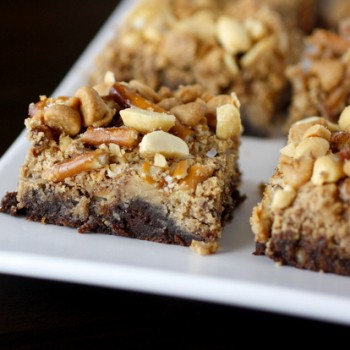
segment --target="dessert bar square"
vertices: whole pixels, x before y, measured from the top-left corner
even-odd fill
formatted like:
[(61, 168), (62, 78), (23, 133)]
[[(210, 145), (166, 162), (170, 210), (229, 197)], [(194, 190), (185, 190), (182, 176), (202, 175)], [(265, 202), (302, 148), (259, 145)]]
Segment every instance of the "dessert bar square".
[(235, 94), (212, 95), (199, 85), (182, 86), (174, 91), (164, 87), (157, 91), (134, 79), (128, 83), (115, 81), (113, 74), (108, 71), (103, 82), (94, 86), (83, 86), (72, 96), (47, 97), (42, 95), (39, 102), (30, 104), (25, 124), (30, 145), (26, 159), (21, 170), (16, 191), (8, 192), (2, 202), (1, 211), (13, 215), (24, 215), (29, 220), (50, 224), (74, 227), (80, 232), (97, 232), (191, 247), (200, 254), (214, 253), (218, 248), (225, 223), (232, 218), (233, 210), (242, 198), (239, 191), (240, 175), (238, 163), (242, 129), (238, 100)]
[(241, 114), (245, 134), (264, 136), (274, 135), (280, 131), (278, 126), (285, 117), (285, 109), (289, 99), (288, 81), (285, 75), (287, 65), (296, 61), (301, 47), (301, 30), (296, 24), (287, 26), (281, 13), (289, 13), (288, 19), (300, 6), (300, 1), (295, 5), (288, 5), (286, 1), (279, 2), (271, 1), (275, 6), (268, 7), (263, 1), (247, 0), (231, 1), (227, 0), (187, 1), (180, 0), (150, 1), (141, 1), (120, 26), (112, 39), (97, 56), (89, 83), (94, 84), (102, 79), (106, 71), (113, 71), (118, 80), (128, 81), (135, 78), (155, 89), (163, 85), (175, 90), (179, 85), (202, 84), (213, 94), (220, 94), (235, 91), (241, 103)]
[(338, 124), (332, 123), (322, 117), (311, 117), (295, 123), (290, 128), (287, 145), (280, 150), (280, 158), (275, 172), (266, 186), (264, 191), (262, 200), (254, 208), (250, 219), (255, 239), (256, 246), (255, 255), (266, 255), (278, 263), (316, 271), (329, 272), (344, 275), (350, 275), (350, 107), (346, 107), (340, 116)]

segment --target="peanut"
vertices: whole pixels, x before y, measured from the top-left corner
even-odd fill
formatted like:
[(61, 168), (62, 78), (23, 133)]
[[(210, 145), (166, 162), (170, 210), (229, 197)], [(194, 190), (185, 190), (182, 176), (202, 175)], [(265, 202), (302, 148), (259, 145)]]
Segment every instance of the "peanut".
[(331, 135), (331, 131), (326, 127), (322, 125), (316, 124), (307, 129), (303, 135), (303, 139), (313, 137), (319, 137), (323, 138), (328, 141), (330, 141)]
[(348, 106), (344, 108), (339, 118), (338, 123), (341, 129), (344, 131), (350, 132), (350, 106)]
[(296, 191), (295, 190), (292, 186), (288, 185), (282, 189), (278, 189), (274, 194), (271, 206), (272, 209), (275, 210), (283, 209), (287, 207), (291, 204), (294, 199), (296, 195)]
[(291, 142), (289, 143), (281, 149), (280, 150), (280, 154), (290, 157), (294, 157), (296, 146), (297, 145), (293, 142)]
[(240, 64), (244, 67), (250, 67), (256, 63), (262, 55), (271, 52), (273, 48), (276, 44), (276, 38), (273, 36), (269, 36), (259, 41), (252, 46), (243, 56), (240, 61)]
[(344, 177), (345, 175), (343, 168), (343, 163), (340, 158), (333, 154), (329, 154), (318, 158), (315, 162), (312, 175), (311, 180), (314, 185), (322, 185), (325, 183), (329, 183), (336, 182), (340, 179)]
[(299, 142), (303, 139), (303, 136), (307, 129), (316, 124), (322, 125), (326, 127), (328, 127), (328, 122), (323, 118), (316, 116), (312, 116), (314, 117), (309, 117), (296, 122), (292, 125), (289, 131), (288, 140), (288, 141)]
[(101, 96), (108, 96), (109, 94), (110, 89), (113, 85), (115, 82), (115, 77), (113, 72), (109, 71), (105, 74), (104, 80), (103, 82), (92, 87), (98, 92), (98, 94)]
[(254, 42), (261, 39), (265, 36), (267, 35), (268, 31), (264, 23), (256, 19), (249, 17), (245, 19), (244, 23), (243, 23), (246, 30)]
[(50, 106), (44, 110), (44, 120), (46, 124), (51, 128), (67, 135), (74, 136), (78, 134), (81, 128), (81, 116), (77, 110), (67, 106), (63, 104), (55, 104)]
[(294, 156), (297, 160), (298, 159), (304, 156), (308, 156), (316, 158), (325, 155), (328, 151), (330, 146), (329, 142), (325, 139), (321, 137), (313, 137), (311, 138), (306, 138), (301, 141), (295, 148)]
[(151, 110), (146, 110), (134, 107), (132, 108), (127, 108), (120, 111), (120, 115), (125, 125), (129, 127), (133, 128), (143, 134), (145, 134), (156, 130), (160, 130), (167, 131), (172, 128), (175, 124), (176, 119), (174, 115), (165, 113), (155, 112)]
[(223, 139), (227, 139), (231, 137), (239, 135), (242, 131), (242, 127), (239, 109), (235, 106), (231, 104), (227, 104), (219, 107), (218, 106), (217, 113), (216, 134), (218, 138)]
[(83, 123), (85, 127), (92, 126), (96, 127), (108, 125), (112, 119), (114, 115), (115, 111), (108, 107), (108, 106), (103, 100), (100, 96), (97, 91), (91, 87), (85, 86), (80, 88), (76, 91), (75, 96), (81, 100), (81, 110), (83, 117)]
[(225, 51), (223, 58), (224, 63), (228, 71), (234, 76), (235, 76), (238, 74), (239, 74), (240, 69), (235, 58), (230, 53), (226, 52)]
[(288, 157), (282, 155), (280, 159), (279, 168), (282, 173), (286, 183), (290, 185), (294, 188), (297, 189), (308, 181), (309, 181), (312, 175), (314, 162), (312, 158), (307, 157), (300, 159), (296, 159)]
[(234, 55), (238, 53), (245, 52), (251, 47), (251, 40), (246, 30), (242, 24), (238, 21), (228, 16), (221, 16), (217, 22), (217, 36), (220, 43), (226, 51)]
[(328, 59), (326, 60), (318, 61), (314, 61), (311, 66), (310, 71), (314, 74), (319, 78), (322, 89), (326, 91), (329, 91), (336, 87), (341, 80), (343, 76), (344, 70), (344, 66), (339, 60), (333, 59)]
[(157, 153), (154, 156), (154, 165), (161, 168), (167, 168), (168, 166), (166, 158), (161, 154)]
[(172, 113), (185, 125), (192, 126), (192, 127), (198, 124), (199, 121), (203, 118), (204, 118), (207, 111), (207, 107), (205, 103), (200, 101), (194, 101), (196, 102), (191, 102), (184, 104), (178, 105), (172, 108), (170, 111)]
[(173, 158), (177, 159), (182, 158), (186, 158), (190, 155), (188, 147), (186, 143), (180, 138), (171, 134), (167, 133), (163, 131), (153, 131), (153, 132), (146, 134), (143, 138), (140, 144), (140, 155), (146, 158), (150, 157), (154, 157), (155, 153), (159, 153), (163, 155), (167, 158)]

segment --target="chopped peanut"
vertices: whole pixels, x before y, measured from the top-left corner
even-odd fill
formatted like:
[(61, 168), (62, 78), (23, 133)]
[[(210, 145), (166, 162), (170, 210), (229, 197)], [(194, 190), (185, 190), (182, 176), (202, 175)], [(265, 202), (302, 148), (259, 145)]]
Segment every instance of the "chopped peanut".
[(218, 39), (221, 44), (224, 48), (226, 50), (232, 54), (235, 54), (247, 51), (251, 45), (251, 40), (243, 24), (236, 20), (228, 16), (221, 16), (217, 22), (217, 33)]
[(282, 189), (278, 189), (275, 193), (272, 201), (271, 208), (274, 210), (284, 209), (290, 205), (294, 199), (296, 195), (296, 191), (295, 190), (292, 186), (288, 185), (286, 187)]
[(264, 23), (258, 20), (251, 17), (247, 17), (244, 22), (244, 26), (246, 30), (252, 39), (252, 40), (256, 41), (261, 39), (268, 34), (268, 29)]
[(311, 66), (311, 72), (315, 74), (319, 79), (323, 90), (327, 91), (331, 90), (337, 86), (343, 77), (344, 70), (345, 68), (343, 64), (339, 60), (333, 59), (327, 59), (329, 60), (314, 61)]
[(326, 127), (322, 125), (316, 124), (307, 129), (303, 135), (303, 139), (313, 137), (321, 137), (328, 141), (330, 140), (331, 136), (331, 131)]
[(207, 107), (205, 103), (200, 101), (194, 101), (196, 102), (191, 102), (184, 104), (178, 105), (174, 107), (170, 110), (182, 123), (189, 126), (193, 126), (197, 125), (200, 120), (205, 117), (205, 115), (207, 111)]
[(275, 47), (276, 37), (274, 36), (271, 36), (264, 38), (253, 45), (242, 57), (240, 61), (241, 66), (244, 67), (249, 67), (257, 63), (259, 59), (263, 56), (264, 53), (267, 53)]
[(161, 168), (167, 168), (168, 166), (167, 160), (166, 159), (162, 154), (156, 153), (154, 156), (154, 165)]
[(140, 133), (145, 134), (156, 130), (160, 130), (167, 131), (175, 125), (176, 119), (174, 115), (165, 113), (157, 112), (150, 110), (146, 110), (138, 108), (132, 107), (134, 108), (127, 108), (120, 111), (121, 118), (126, 126), (133, 128), (140, 132)]
[(296, 142), (300, 142), (302, 139), (305, 133), (308, 129), (314, 125), (322, 125), (326, 127), (328, 127), (328, 123), (325, 119), (320, 117), (315, 116), (313, 117), (309, 117), (296, 122), (292, 125), (289, 131), (288, 140), (291, 141)]
[(281, 155), (283, 155), (289, 157), (294, 157), (296, 146), (297, 145), (293, 142), (291, 142), (289, 143), (281, 149), (280, 150)]
[(329, 142), (325, 139), (321, 137), (314, 137), (310, 138), (306, 138), (301, 141), (296, 147), (294, 152), (294, 156), (297, 160), (298, 159), (305, 156), (315, 157), (314, 158), (325, 155), (328, 151), (330, 146)]
[(329, 154), (318, 158), (315, 162), (311, 179), (312, 183), (316, 185), (322, 185), (325, 183), (337, 182), (337, 181), (345, 176), (343, 168), (343, 163), (340, 158), (333, 154)]
[(339, 118), (338, 123), (340, 127), (343, 131), (350, 131), (350, 106), (346, 106), (348, 107), (345, 107), (341, 114)]
[(216, 131), (216, 135), (221, 139), (227, 139), (231, 137), (237, 136), (243, 131), (242, 127), (239, 109), (235, 106), (231, 104), (226, 104), (217, 108), (217, 116)]
[(309, 181), (312, 175), (314, 160), (310, 157), (305, 157), (301, 159), (296, 159), (281, 155), (280, 161), (279, 168), (283, 175), (286, 183), (292, 186), (293, 188), (297, 189), (308, 181)]
[(83, 115), (83, 122), (84, 126), (95, 126), (95, 127), (108, 125), (112, 119), (114, 115), (115, 111), (110, 108), (109, 107), (100, 96), (96, 90), (89, 86), (85, 86), (80, 88), (76, 91), (75, 96), (81, 100), (81, 111)]
[(46, 124), (51, 128), (64, 133), (71, 136), (74, 136), (78, 134), (81, 128), (81, 116), (77, 110), (67, 106), (63, 104), (55, 104), (48, 107), (44, 112), (44, 120)]
[(159, 153), (163, 155), (167, 158), (185, 158), (190, 155), (188, 147), (186, 143), (180, 138), (171, 134), (161, 131), (155, 131), (145, 135), (142, 140), (140, 144), (140, 155), (144, 157), (154, 157), (155, 153)]

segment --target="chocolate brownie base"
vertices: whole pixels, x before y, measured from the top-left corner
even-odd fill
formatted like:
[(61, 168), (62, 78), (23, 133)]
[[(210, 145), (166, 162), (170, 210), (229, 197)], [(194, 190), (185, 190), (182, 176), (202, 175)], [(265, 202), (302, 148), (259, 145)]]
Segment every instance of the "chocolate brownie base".
[(18, 203), (16, 198), (17, 192), (8, 192), (2, 199), (0, 208), (0, 212), (8, 214), (13, 216), (24, 215), (25, 215), (25, 209), (18, 210), (17, 206), (17, 202)]
[[(350, 275), (350, 259), (342, 256), (345, 253), (339, 248), (324, 238), (320, 238), (316, 240), (312, 240), (302, 237), (297, 240), (292, 239), (293, 233), (287, 232), (283, 232), (278, 237), (274, 236), (269, 243), (270, 247), (268, 255), (273, 260), (282, 265), (288, 265), (303, 269), (333, 273), (341, 275)], [(253, 255), (265, 255), (266, 248), (266, 244), (256, 243), (256, 249)]]
[[(72, 214), (78, 202), (71, 199), (62, 200), (62, 197), (53, 194), (47, 198), (45, 202), (41, 202), (42, 194), (38, 191), (33, 191), (24, 199), (25, 207), (19, 210), (17, 206), (16, 192), (10, 192), (5, 195), (1, 203), (0, 212), (6, 213), (15, 216), (25, 216), (28, 220), (69, 227), (75, 227), (81, 233), (95, 232), (140, 239), (161, 243), (189, 246), (193, 239), (200, 240), (195, 235), (184, 230), (177, 226), (175, 221), (165, 216), (161, 209), (141, 199), (135, 199), (128, 203), (121, 203), (109, 205), (105, 207), (103, 212), (97, 213), (93, 211), (97, 204), (92, 202), (89, 208), (89, 215), (87, 220), (80, 220)], [(232, 212), (234, 208), (242, 202), (243, 198), (238, 191), (234, 191), (233, 196), (233, 207), (227, 208), (223, 211), (222, 218), (224, 222), (230, 221), (233, 217)], [(207, 239), (211, 240), (211, 234), (209, 230), (207, 234)]]

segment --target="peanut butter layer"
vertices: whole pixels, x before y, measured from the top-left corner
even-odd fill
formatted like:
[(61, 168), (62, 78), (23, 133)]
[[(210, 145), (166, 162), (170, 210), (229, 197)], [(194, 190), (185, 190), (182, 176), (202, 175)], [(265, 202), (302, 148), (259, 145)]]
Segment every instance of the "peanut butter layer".
[(262, 200), (254, 207), (250, 220), (256, 243), (255, 255), (265, 254), (279, 263), (292, 265), (299, 268), (350, 275), (350, 123), (350, 107), (346, 107), (340, 116), (339, 123), (335, 124), (321, 117), (312, 117), (293, 124), (289, 132), (287, 145), (280, 150), (280, 158), (275, 172), (265, 188)]
[(81, 232), (100, 232), (166, 243), (190, 246), (202, 255), (216, 252), (226, 222), (241, 199), (239, 192), (240, 174), (238, 163), (240, 140), (242, 130), (239, 101), (234, 93), (223, 95), (213, 95), (199, 85), (182, 86), (174, 91), (164, 87), (155, 90), (135, 80), (128, 83), (115, 81), (113, 74), (107, 73), (103, 82), (92, 87), (84, 86), (78, 89), (74, 96), (64, 96), (53, 98), (42, 96), (39, 102), (30, 105), (28, 117), (25, 121), (28, 139), (32, 143), (22, 168), (16, 193), (4, 197), (1, 211), (14, 215), (24, 213), (28, 219), (45, 223), (75, 227)]

